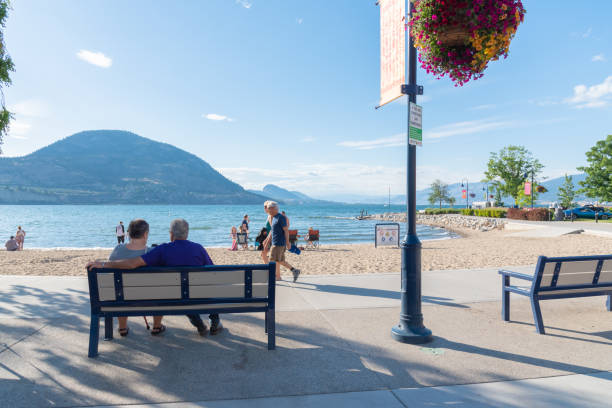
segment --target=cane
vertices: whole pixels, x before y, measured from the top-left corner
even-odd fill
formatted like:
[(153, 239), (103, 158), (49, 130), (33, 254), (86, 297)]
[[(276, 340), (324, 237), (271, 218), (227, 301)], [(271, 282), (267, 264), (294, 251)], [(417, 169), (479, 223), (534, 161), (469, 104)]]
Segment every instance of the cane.
[(148, 323), (147, 318), (146, 316), (143, 316), (144, 321), (145, 321), (147, 331), (148, 330), (150, 330), (150, 327)]

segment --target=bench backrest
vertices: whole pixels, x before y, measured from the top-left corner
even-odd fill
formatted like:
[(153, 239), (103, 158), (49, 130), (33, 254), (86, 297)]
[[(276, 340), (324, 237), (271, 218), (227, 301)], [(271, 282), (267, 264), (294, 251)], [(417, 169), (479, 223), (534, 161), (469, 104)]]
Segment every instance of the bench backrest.
[(88, 274), (92, 312), (96, 312), (105, 306), (171, 306), (196, 304), (241, 303), (267, 303), (274, 307), (275, 289), (275, 263), (264, 265), (221, 265), (194, 267), (149, 267), (132, 270), (106, 269), (92, 269)]
[(537, 275), (533, 285), (533, 292), (548, 296), (574, 295), (612, 292), (612, 255), (599, 255), (597, 256), (562, 257), (547, 258), (542, 256), (538, 258)]

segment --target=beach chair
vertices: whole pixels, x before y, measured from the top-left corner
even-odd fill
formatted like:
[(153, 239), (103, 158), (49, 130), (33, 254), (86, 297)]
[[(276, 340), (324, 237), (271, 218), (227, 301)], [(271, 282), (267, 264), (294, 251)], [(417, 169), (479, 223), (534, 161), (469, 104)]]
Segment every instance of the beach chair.
[(289, 230), (289, 240), (290, 244), (295, 245), (297, 245), (297, 241), (299, 236), (298, 234), (298, 230)]
[(307, 247), (319, 248), (319, 230), (309, 230), (309, 232), (305, 239), (307, 242)]
[(242, 247), (243, 249), (247, 249), (248, 248), (248, 244), (247, 233), (237, 233), (237, 244), (239, 248)]

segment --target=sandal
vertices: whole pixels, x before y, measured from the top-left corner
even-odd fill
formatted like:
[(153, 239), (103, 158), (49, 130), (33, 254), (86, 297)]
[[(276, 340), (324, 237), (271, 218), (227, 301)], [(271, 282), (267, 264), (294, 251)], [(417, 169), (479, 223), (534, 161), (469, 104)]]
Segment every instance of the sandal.
[(151, 335), (152, 335), (156, 336), (161, 334), (162, 333), (166, 330), (166, 326), (164, 325), (159, 326), (161, 327), (153, 327), (153, 329), (151, 331)]
[(129, 327), (125, 327), (127, 328), (119, 328), (118, 333), (119, 331), (120, 336), (125, 337), (128, 335), (129, 331)]

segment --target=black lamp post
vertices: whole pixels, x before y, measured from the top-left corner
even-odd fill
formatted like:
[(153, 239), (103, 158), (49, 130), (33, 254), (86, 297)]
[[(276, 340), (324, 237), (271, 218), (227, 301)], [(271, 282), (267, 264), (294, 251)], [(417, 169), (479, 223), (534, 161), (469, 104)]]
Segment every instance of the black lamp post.
[[(409, 143), (410, 119), (410, 106), (408, 106), (407, 153), (407, 197), (406, 220), (407, 234), (401, 244), (401, 307), (399, 323), (391, 329), (391, 334), (394, 339), (400, 342), (412, 344), (422, 344), (432, 340), (432, 332), (424, 326), (421, 308), (421, 243), (416, 232), (416, 146)], [(408, 84), (402, 87), (402, 92), (408, 95), (409, 102), (416, 103), (416, 94), (422, 94), (422, 87), (416, 86), (417, 64), (417, 53), (412, 39), (408, 33), (409, 48), (408, 63)], [(409, 0), (409, 15), (412, 19), (414, 4)]]

